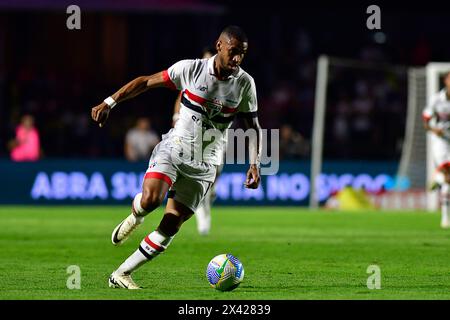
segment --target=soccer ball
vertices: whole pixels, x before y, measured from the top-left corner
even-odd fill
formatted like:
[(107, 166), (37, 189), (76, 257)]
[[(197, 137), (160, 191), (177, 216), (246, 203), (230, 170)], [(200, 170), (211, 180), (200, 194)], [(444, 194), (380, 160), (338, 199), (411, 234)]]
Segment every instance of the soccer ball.
[(244, 277), (244, 269), (243, 265), (237, 258), (230, 254), (220, 254), (213, 258), (209, 263), (206, 270), (206, 276), (211, 286), (216, 289), (222, 291), (230, 291), (234, 289), (239, 286), (242, 281)]

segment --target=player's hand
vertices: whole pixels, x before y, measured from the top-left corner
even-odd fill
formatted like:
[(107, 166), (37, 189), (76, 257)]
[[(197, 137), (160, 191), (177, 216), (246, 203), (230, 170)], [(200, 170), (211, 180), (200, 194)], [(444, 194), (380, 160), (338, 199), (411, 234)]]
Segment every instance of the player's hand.
[(111, 109), (106, 103), (103, 102), (97, 106), (92, 108), (91, 112), (91, 116), (94, 121), (99, 123), (99, 127), (103, 127), (109, 115), (109, 113)]
[(442, 129), (436, 128), (432, 128), (431, 131), (438, 136), (440, 136), (440, 137), (444, 135), (444, 130)]
[(245, 187), (250, 189), (254, 189), (258, 188), (260, 181), (260, 172), (257, 166), (255, 165), (251, 165), (247, 173), (247, 178), (245, 183), (244, 184)]

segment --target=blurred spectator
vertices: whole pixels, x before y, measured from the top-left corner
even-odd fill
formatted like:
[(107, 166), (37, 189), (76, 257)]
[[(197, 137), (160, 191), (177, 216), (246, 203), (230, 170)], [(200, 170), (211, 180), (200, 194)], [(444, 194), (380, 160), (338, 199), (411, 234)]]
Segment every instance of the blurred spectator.
[(350, 99), (344, 94), (343, 94), (336, 106), (336, 114), (334, 118), (333, 131), (333, 137), (339, 145), (340, 144), (347, 143), (350, 138), (350, 117), (352, 108)]
[(285, 160), (299, 159), (300, 158), (309, 156), (309, 150), (310, 148), (309, 143), (300, 133), (296, 131), (288, 124), (283, 124), (280, 129), (280, 159)]
[(386, 58), (382, 48), (381, 47), (374, 44), (370, 44), (363, 46), (360, 51), (360, 58), (365, 61), (386, 61)]
[(367, 147), (368, 143), (372, 140), (372, 129), (374, 125), (372, 120), (373, 104), (373, 99), (369, 90), (369, 86), (367, 82), (361, 79), (356, 82), (355, 88), (356, 96), (352, 104), (352, 130), (351, 134), (353, 146), (359, 150), (364, 157), (371, 153), (372, 149)]
[[(327, 16), (336, 28), (324, 28), (321, 20), (309, 19), (310, 13), (304, 12), (301, 25), (297, 10), (288, 10), (268, 16), (265, 24), (247, 24), (248, 32), (253, 37), (243, 68), (253, 75), (258, 87), (258, 103), (260, 122), (263, 128), (274, 129), (287, 122), (299, 129), (306, 140), (311, 141), (313, 123), (316, 83), (317, 57), (322, 54), (364, 62), (354, 65), (330, 63), (327, 87), (327, 105), (324, 146), (324, 158), (372, 158), (376, 155), (382, 160), (397, 160), (401, 154), (395, 145), (403, 138), (407, 96), (407, 70), (393, 68), (398, 64), (423, 64), (429, 61), (448, 59), (449, 50), (443, 41), (441, 27), (446, 15), (425, 18), (418, 14), (407, 37), (384, 17), (383, 32), (368, 32), (352, 29), (358, 18), (348, 14), (344, 20), (340, 15)], [(121, 25), (127, 26), (122, 38), (130, 48), (126, 53), (110, 58), (109, 41), (103, 41), (105, 34), (114, 35), (104, 23), (110, 13), (87, 13), (93, 25), (82, 33), (64, 33), (50, 12), (42, 12), (41, 18), (47, 22), (39, 33), (33, 33), (36, 21), (27, 18), (27, 12), (17, 12), (14, 19), (9, 19), (6, 11), (0, 15), (2, 34), (6, 35), (0, 45), (0, 83), (0, 141), (6, 141), (13, 136), (15, 124), (8, 121), (24, 114), (33, 114), (39, 126), (41, 145), (47, 158), (58, 157), (120, 158), (124, 155), (123, 141), (130, 123), (135, 118), (120, 107), (121, 122), (100, 129), (89, 120), (88, 106), (100, 96), (110, 94), (125, 79), (131, 78), (143, 70), (162, 70), (181, 59), (195, 58), (199, 47), (209, 41), (211, 32), (225, 20), (210, 21), (208, 13), (198, 13), (203, 19), (194, 19), (191, 14), (154, 12), (145, 14), (123, 13), (120, 17)], [(135, 110), (136, 114), (147, 114), (149, 100), (152, 105), (169, 106), (174, 102), (174, 92), (161, 89), (161, 93), (127, 102), (127, 108)], [(172, 114), (171, 108), (161, 108), (152, 114), (152, 127), (158, 132), (169, 131)], [(87, 45), (99, 44), (98, 55), (86, 54), (85, 45), (73, 45), (74, 41)], [(120, 79), (105, 77), (105, 73), (116, 72), (109, 69), (112, 63), (119, 74), (124, 72)], [(180, 24), (170, 24), (160, 33), (157, 26), (167, 19), (172, 19)], [(144, 37), (153, 37), (156, 42), (142, 41), (135, 31), (144, 32)], [(55, 51), (51, 49), (57, 39), (62, 47), (72, 50)], [(188, 37), (192, 34), (202, 34), (201, 38), (195, 43)], [(379, 68), (371, 62), (381, 62), (380, 66), (391, 64), (392, 68)], [(179, 41), (168, 41), (173, 34)], [(4, 147), (0, 152), (0, 156), (7, 155)], [(24, 41), (8, 41), (20, 38)], [(353, 35), (348, 39), (349, 29)], [(345, 101), (341, 93), (345, 91)]]
[(125, 155), (128, 161), (133, 161), (148, 160), (154, 147), (158, 144), (160, 140), (158, 135), (155, 131), (151, 129), (151, 122), (148, 118), (142, 117), (137, 119), (135, 127), (131, 128), (127, 133), (125, 143)]
[(34, 127), (34, 120), (33, 116), (27, 114), (23, 116), (19, 125), (16, 129), (16, 134), (15, 138), (9, 142), (9, 148), (11, 151), (11, 159), (18, 162), (21, 161), (35, 161), (39, 160), (40, 156), (40, 142), (38, 130)]
[(261, 99), (261, 121), (264, 125), (265, 128), (279, 128), (280, 124), (286, 119), (289, 119), (292, 115), (292, 113), (297, 105), (296, 100), (297, 93), (293, 85), (286, 81), (282, 81), (277, 84), (269, 94), (269, 96)]

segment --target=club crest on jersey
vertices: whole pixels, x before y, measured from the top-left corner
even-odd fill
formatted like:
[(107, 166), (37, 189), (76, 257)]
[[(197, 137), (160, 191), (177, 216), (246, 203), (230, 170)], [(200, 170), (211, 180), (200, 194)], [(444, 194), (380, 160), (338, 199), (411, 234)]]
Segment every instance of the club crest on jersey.
[(209, 118), (211, 118), (217, 115), (221, 112), (222, 108), (222, 104), (219, 99), (214, 99), (211, 101), (207, 101), (205, 104), (207, 113), (208, 113)]

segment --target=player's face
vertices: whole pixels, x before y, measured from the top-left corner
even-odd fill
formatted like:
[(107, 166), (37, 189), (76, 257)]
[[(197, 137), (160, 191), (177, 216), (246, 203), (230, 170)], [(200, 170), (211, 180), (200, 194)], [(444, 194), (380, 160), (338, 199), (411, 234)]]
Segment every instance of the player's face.
[(32, 128), (34, 124), (34, 120), (33, 117), (29, 116), (28, 117), (27, 115), (22, 118), (22, 122), (24, 126), (24, 127), (28, 128)]
[(444, 81), (445, 85), (448, 90), (450, 90), (450, 73), (448, 73), (445, 78)]
[(248, 47), (248, 42), (241, 42), (233, 38), (225, 38), (218, 41), (217, 49), (222, 68), (230, 72), (234, 72), (240, 65), (247, 51)]

